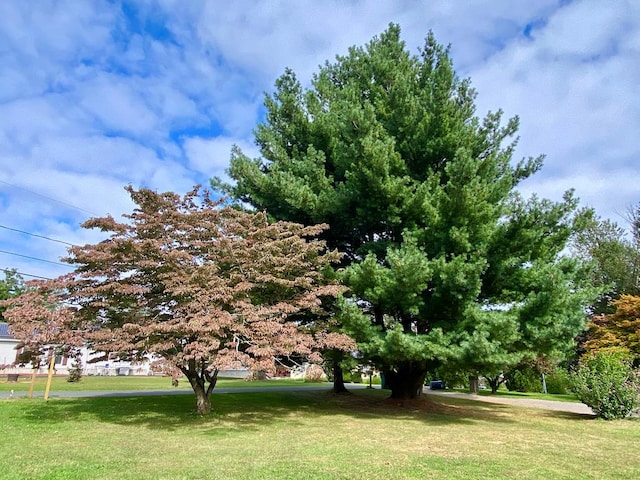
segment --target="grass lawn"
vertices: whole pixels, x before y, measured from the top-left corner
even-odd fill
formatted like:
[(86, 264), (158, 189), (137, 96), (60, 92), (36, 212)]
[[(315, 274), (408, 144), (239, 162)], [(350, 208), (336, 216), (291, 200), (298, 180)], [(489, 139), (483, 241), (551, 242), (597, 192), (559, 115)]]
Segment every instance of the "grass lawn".
[[(171, 377), (149, 376), (84, 376), (80, 382), (70, 383), (66, 381), (67, 376), (53, 377), (51, 391), (110, 391), (121, 390), (125, 391), (138, 390), (172, 390)], [(241, 379), (226, 379), (220, 378), (215, 388), (237, 388), (263, 386), (289, 386), (294, 385), (301, 386), (314, 384), (305, 383), (301, 380), (278, 379), (259, 382), (255, 381), (248, 382)], [(6, 392), (12, 390), (16, 392), (28, 392), (31, 381), (30, 376), (20, 376), (18, 382), (7, 382), (5, 374), (0, 382), (0, 392)], [(47, 380), (46, 376), (36, 378), (35, 392), (44, 392)], [(188, 380), (182, 378), (179, 383), (178, 389), (191, 389)]]
[(0, 448), (0, 478), (8, 480), (27, 479), (294, 479), (485, 479), (593, 479), (638, 478), (640, 459), (636, 453), (640, 440), (640, 423), (637, 419), (607, 422), (584, 416), (441, 397), (430, 397), (402, 404), (387, 399), (388, 392), (377, 390), (359, 390), (345, 397), (321, 391), (234, 393), (213, 397), (215, 413), (202, 417), (195, 415), (193, 395), (147, 397), (54, 399), (46, 403), (41, 399), (0, 400), (0, 414), (3, 424)]

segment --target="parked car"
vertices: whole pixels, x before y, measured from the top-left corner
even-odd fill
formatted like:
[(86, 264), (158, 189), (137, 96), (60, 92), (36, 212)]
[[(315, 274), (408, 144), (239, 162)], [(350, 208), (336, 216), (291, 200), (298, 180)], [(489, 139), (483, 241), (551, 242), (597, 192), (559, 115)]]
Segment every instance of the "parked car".
[(444, 381), (438, 380), (434, 381), (430, 381), (429, 386), (430, 389), (433, 390), (441, 390), (446, 388)]

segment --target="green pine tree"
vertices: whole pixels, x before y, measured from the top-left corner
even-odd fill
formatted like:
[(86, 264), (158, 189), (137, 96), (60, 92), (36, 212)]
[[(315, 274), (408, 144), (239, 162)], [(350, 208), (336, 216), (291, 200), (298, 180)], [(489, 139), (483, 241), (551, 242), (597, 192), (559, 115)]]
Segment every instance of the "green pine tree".
[(228, 173), (236, 184), (225, 185), (215, 178), (212, 183), (235, 199), (246, 202), (276, 218), (308, 224), (328, 223), (331, 227), (322, 234), (329, 247), (343, 251), (343, 281), (350, 287), (351, 297), (342, 301), (340, 317), (343, 328), (358, 340), (360, 353), (382, 370), (393, 397), (404, 398), (418, 396), (428, 370), (447, 364), (472, 371), (491, 371), (519, 361), (524, 356), (566, 348), (584, 325), (584, 307), (591, 292), (584, 288), (584, 275), (578, 262), (560, 256), (574, 227), (577, 201), (569, 191), (562, 202), (523, 198), (515, 191), (518, 184), (542, 168), (542, 157), (512, 161), (518, 117), (503, 121), (501, 112), (489, 113), (481, 120), (475, 114), (474, 93), (469, 80), (457, 77), (448, 52), (430, 33), (418, 55), (410, 55), (400, 37), (400, 27), (393, 25), (364, 47), (352, 47), (347, 54), (323, 65), (305, 90), (290, 69), (277, 81), (275, 93), (266, 97), (267, 118), (255, 131), (262, 158), (251, 159), (235, 148)]

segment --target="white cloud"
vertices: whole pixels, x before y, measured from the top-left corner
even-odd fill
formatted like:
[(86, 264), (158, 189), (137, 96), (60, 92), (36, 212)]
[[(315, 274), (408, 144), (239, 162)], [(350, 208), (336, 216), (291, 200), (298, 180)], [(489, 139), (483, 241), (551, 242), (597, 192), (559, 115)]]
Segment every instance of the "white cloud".
[(0, 43), (3, 47), (2, 58), (3, 71), (6, 75), (0, 75), (0, 99), (5, 100), (48, 91), (64, 85), (68, 66), (85, 56), (94, 56), (103, 52), (104, 46), (110, 43), (110, 27), (117, 13), (104, 2), (68, 2), (42, 1), (36, 6), (18, 2), (0, 2)]
[(636, 39), (640, 33), (640, 17), (637, 4), (625, 3), (612, 10), (611, 4), (598, 2), (573, 2), (560, 9), (543, 25), (534, 30), (530, 39), (522, 37), (470, 73), (479, 91), (480, 112), (503, 107), (509, 116), (518, 114), (521, 118), (519, 154), (525, 156), (543, 153), (547, 154), (544, 169), (527, 183), (527, 189), (558, 198), (563, 189), (575, 188), (578, 196), (605, 216), (611, 216), (628, 204), (639, 202), (638, 192), (631, 179), (640, 177), (640, 168), (636, 160), (640, 154), (640, 146), (634, 139), (640, 126), (640, 98), (635, 94), (640, 76), (636, 60), (640, 53)]
[(106, 130), (121, 133), (125, 132), (130, 135), (144, 137), (150, 135), (157, 126), (158, 122), (154, 113), (146, 103), (142, 95), (141, 86), (134, 80), (126, 79), (119, 75), (104, 74), (90, 82), (85, 82), (80, 85), (77, 91), (79, 105), (101, 126)]
[[(268, 1), (217, 2), (165, 0), (139, 2), (126, 7), (111, 1), (82, 1), (0, 2), (0, 182), (0, 211), (2, 222), (75, 242), (95, 239), (77, 225), (90, 214), (28, 192), (35, 192), (101, 215), (108, 212), (116, 216), (132, 208), (123, 186), (127, 183), (183, 193), (214, 175), (223, 176), (234, 142), (251, 157), (259, 155), (251, 136), (262, 111), (263, 92), (272, 92), (274, 80), (289, 66), (306, 85), (319, 65), (381, 33), (390, 22), (400, 23), (407, 48), (416, 54), (430, 29), (441, 43), (451, 43), (454, 64), (462, 77), (470, 76), (478, 92), (478, 114), (502, 107), (508, 116), (519, 114), (522, 122), (518, 155), (548, 154), (544, 169), (522, 185), (522, 191), (558, 199), (563, 191), (574, 186), (583, 203), (595, 207), (600, 214), (614, 218), (630, 204), (639, 202), (637, 186), (639, 147), (636, 139), (640, 126), (640, 98), (637, 94), (640, 51), (640, 3), (630, 0), (613, 2), (544, 0), (514, 4), (511, 0), (452, 2), (448, 0), (380, 2), (375, 0), (337, 1)], [(24, 238), (0, 230), (0, 244), (54, 260), (60, 255), (57, 243)], [(45, 273), (48, 267), (20, 259), (16, 266)], [(143, 31), (150, 24), (163, 26), (161, 33)], [(126, 16), (133, 7), (138, 11), (135, 20)]]
[(243, 153), (251, 158), (259, 157), (259, 151), (256, 145), (245, 140), (228, 137), (202, 138), (198, 137), (186, 138), (184, 144), (184, 149), (191, 169), (213, 176), (225, 177), (224, 171), (228, 166), (232, 148), (236, 144), (243, 152)]
[(634, 28), (633, 19), (640, 11), (637, 2), (620, 2), (620, 8), (612, 8), (611, 4), (595, 1), (583, 1), (571, 3), (557, 11), (551, 18), (543, 30), (533, 36), (541, 55), (548, 56), (552, 59), (565, 56), (578, 61), (589, 60), (602, 55), (608, 55), (614, 53), (620, 38), (629, 28)]
[(638, 178), (638, 170), (631, 168), (622, 168), (614, 171), (607, 175), (602, 175), (601, 171), (587, 167), (582, 170), (560, 176), (549, 176), (534, 180), (526, 180), (521, 186), (520, 190), (526, 197), (536, 194), (542, 198), (548, 198), (555, 201), (561, 200), (563, 191), (569, 190), (568, 186), (575, 188), (576, 194), (579, 198), (582, 206), (595, 208), (597, 213), (604, 218), (608, 218), (626, 227), (624, 218), (627, 208), (638, 204), (638, 190), (637, 183), (628, 180)]

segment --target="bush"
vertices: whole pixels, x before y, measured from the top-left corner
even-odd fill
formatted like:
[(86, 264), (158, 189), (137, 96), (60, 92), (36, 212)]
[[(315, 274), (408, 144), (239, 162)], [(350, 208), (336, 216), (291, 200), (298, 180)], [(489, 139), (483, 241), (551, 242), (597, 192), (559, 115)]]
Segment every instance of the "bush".
[(305, 372), (304, 379), (304, 383), (316, 383), (323, 382), (326, 378), (324, 371), (319, 365), (313, 364), (308, 366)]
[(545, 378), (547, 389), (547, 393), (554, 394), (567, 394), (571, 389), (570, 381), (568, 373), (564, 370), (560, 369), (556, 369), (555, 371), (545, 376)]
[(256, 370), (258, 371), (251, 371), (251, 372), (246, 378), (245, 376), (245, 381), (264, 381), (268, 379), (267, 374), (265, 371), (261, 370)]
[(351, 382), (354, 383), (362, 383), (368, 385), (371, 380), (371, 385), (381, 385), (381, 377), (378, 375), (371, 375), (371, 378), (368, 373), (365, 373), (361, 375), (354, 381)]
[(71, 368), (69, 370), (68, 375), (66, 381), (72, 383), (79, 382), (82, 377), (82, 365), (80, 360), (76, 358), (73, 363)]
[(521, 365), (513, 369), (512, 369), (505, 374), (505, 384), (509, 391), (526, 392), (542, 393), (542, 386), (540, 373), (535, 369), (528, 365)]
[(360, 371), (356, 370), (357, 371), (350, 372), (350, 376), (349, 376), (351, 383), (362, 383), (362, 374)]
[(464, 388), (468, 387), (468, 373), (464, 371), (453, 368), (449, 366), (443, 366), (427, 374), (424, 384), (429, 385), (430, 380), (437, 381), (443, 381), (448, 388)]
[(623, 418), (627, 416), (638, 404), (638, 396), (640, 392), (640, 380), (637, 373), (633, 371), (629, 359), (623, 352), (615, 351), (599, 351), (582, 359), (576, 370), (571, 375), (572, 388), (581, 402), (589, 406), (598, 417), (609, 420)]

